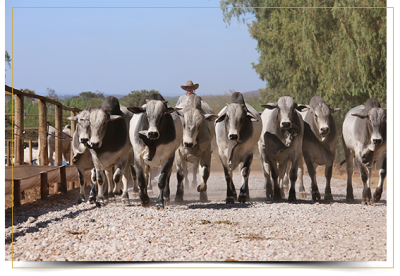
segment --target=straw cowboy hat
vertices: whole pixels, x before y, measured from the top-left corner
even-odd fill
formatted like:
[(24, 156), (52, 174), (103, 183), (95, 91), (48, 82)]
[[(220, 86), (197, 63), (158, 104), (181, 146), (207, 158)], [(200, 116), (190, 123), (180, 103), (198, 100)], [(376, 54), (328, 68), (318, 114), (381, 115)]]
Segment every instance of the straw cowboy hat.
[(188, 88), (193, 87), (193, 90), (196, 90), (199, 86), (199, 84), (192, 84), (194, 83), (190, 80), (186, 82), (186, 85), (181, 85), (181, 87), (183, 90), (187, 90)]

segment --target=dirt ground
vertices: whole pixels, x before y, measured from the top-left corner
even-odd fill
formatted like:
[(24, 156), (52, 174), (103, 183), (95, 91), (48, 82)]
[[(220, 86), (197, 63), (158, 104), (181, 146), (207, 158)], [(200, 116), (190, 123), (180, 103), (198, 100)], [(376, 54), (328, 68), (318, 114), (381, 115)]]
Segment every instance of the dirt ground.
[[(25, 192), (21, 201), (21, 204), (32, 202), (39, 198), (40, 198), (40, 189), (39, 187), (26, 191)], [(347, 180), (347, 175), (345, 165), (341, 166), (338, 164), (334, 164), (334, 166), (332, 178), (337, 179), (343, 180)], [(223, 168), (219, 159), (216, 155), (213, 155), (211, 165), (211, 173), (216, 172), (223, 172)], [(251, 169), (251, 173), (262, 174), (262, 169), (260, 160), (258, 157), (254, 157)], [(373, 170), (371, 180), (371, 188), (375, 189), (378, 185), (379, 181), (379, 170)], [(356, 168), (353, 173), (353, 185), (361, 185), (360, 173)], [(5, 197), (5, 209), (12, 207), (12, 198), (10, 194)], [(324, 166), (319, 166), (317, 169), (317, 176), (324, 176)], [(49, 195), (54, 194), (54, 184), (50, 184), (49, 191)], [(304, 166), (304, 178), (309, 178), (307, 171), (306, 166)], [(192, 172), (192, 167), (193, 165), (189, 163), (188, 168), (190, 175)], [(173, 171), (171, 178), (176, 178), (174, 166)], [(385, 192), (386, 190), (386, 180), (385, 178), (384, 187)], [(79, 187), (79, 183), (75, 183), (75, 187)], [(238, 169), (236, 173), (240, 174), (239, 173)]]

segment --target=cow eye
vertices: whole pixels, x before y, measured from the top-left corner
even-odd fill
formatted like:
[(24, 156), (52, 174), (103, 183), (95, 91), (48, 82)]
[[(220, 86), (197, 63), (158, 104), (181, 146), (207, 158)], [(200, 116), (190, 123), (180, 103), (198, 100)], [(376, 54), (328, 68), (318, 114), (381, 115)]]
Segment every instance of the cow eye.
[(318, 118), (317, 114), (315, 114), (315, 118)]

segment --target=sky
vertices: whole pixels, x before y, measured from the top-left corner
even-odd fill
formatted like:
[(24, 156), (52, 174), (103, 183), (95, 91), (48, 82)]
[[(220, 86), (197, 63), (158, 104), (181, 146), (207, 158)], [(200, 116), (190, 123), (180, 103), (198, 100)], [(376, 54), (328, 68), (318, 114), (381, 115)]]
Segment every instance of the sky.
[(77, 95), (84, 91), (98, 91), (113, 95), (124, 95), (133, 90), (154, 89), (166, 96), (176, 96), (185, 93), (180, 87), (190, 80), (200, 85), (196, 92), (199, 95), (218, 95), (232, 90), (243, 92), (265, 88), (267, 81), (262, 81), (252, 67), (252, 62), (258, 63), (257, 41), (250, 37), (247, 25), (238, 22), (235, 18), (228, 27), (224, 21), (221, 9), (187, 8), (26, 8), (31, 7), (203, 7), (219, 7), (219, 0), (201, 1), (40, 1), (31, 1), (5, 0), (5, 48), (13, 58), (13, 71), (6, 66), (6, 84), (19, 89), (29, 88), (41, 95), (47, 95), (47, 88), (55, 89), (57, 95)]

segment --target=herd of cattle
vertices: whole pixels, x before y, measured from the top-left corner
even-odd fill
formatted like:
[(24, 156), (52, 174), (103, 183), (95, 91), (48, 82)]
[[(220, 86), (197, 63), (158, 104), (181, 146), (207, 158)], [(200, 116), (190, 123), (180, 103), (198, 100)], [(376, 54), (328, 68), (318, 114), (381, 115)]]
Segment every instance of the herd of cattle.
[[(283, 183), (285, 177), (290, 179), (289, 202), (296, 200), (295, 185), (299, 172), (300, 197), (306, 196), (302, 181), (303, 173), (303, 162), (305, 162), (311, 179), (312, 200), (317, 201), (321, 199), (317, 184), (315, 166), (324, 164), (326, 181), (325, 192), (325, 200), (332, 200), (330, 183), (338, 135), (337, 127), (332, 114), (339, 108), (332, 108), (319, 96), (313, 97), (309, 105), (297, 104), (291, 96), (280, 97), (277, 102), (262, 105), (265, 109), (261, 114), (245, 102), (242, 93), (234, 92), (229, 102), (217, 115), (198, 95), (182, 96), (175, 108), (170, 106), (160, 94), (152, 94), (143, 106), (127, 107), (120, 105), (117, 98), (110, 96), (103, 101), (101, 108), (88, 107), (77, 115), (67, 119), (77, 121), (77, 128), (72, 137), (73, 161), (79, 172), (80, 188), (79, 202), (85, 201), (84, 186), (84, 171), (91, 170), (93, 184), (89, 199), (99, 205), (104, 205), (105, 181), (109, 201), (115, 201), (115, 195), (122, 195), (123, 203), (129, 203), (127, 180), (131, 177), (134, 183), (134, 191), (138, 191), (142, 207), (151, 205), (147, 191), (151, 176), (159, 169), (158, 185), (159, 195), (156, 201), (156, 207), (162, 208), (170, 198), (169, 182), (174, 161), (177, 169), (177, 188), (175, 200), (182, 201), (184, 194), (184, 180), (187, 176), (187, 162), (194, 163), (194, 167), (200, 171), (201, 183), (197, 187), (201, 201), (207, 201), (207, 183), (210, 173), (212, 140), (216, 139), (220, 159), (223, 166), (227, 186), (226, 203), (243, 202), (249, 201), (249, 177), (255, 144), (258, 144), (265, 181), (266, 196), (279, 200), (284, 196)], [(347, 170), (347, 201), (354, 200), (352, 184), (353, 164), (357, 166), (360, 172), (363, 185), (362, 203), (378, 202), (381, 198), (383, 183), (386, 176), (386, 112), (375, 99), (368, 99), (365, 105), (356, 106), (346, 114), (342, 129), (345, 154)], [(370, 186), (371, 171), (374, 165), (379, 169), (379, 185), (372, 198)], [(232, 172), (240, 165), (242, 183), (238, 197), (232, 178)], [(123, 186), (122, 192), (119, 185), (122, 180)]]

